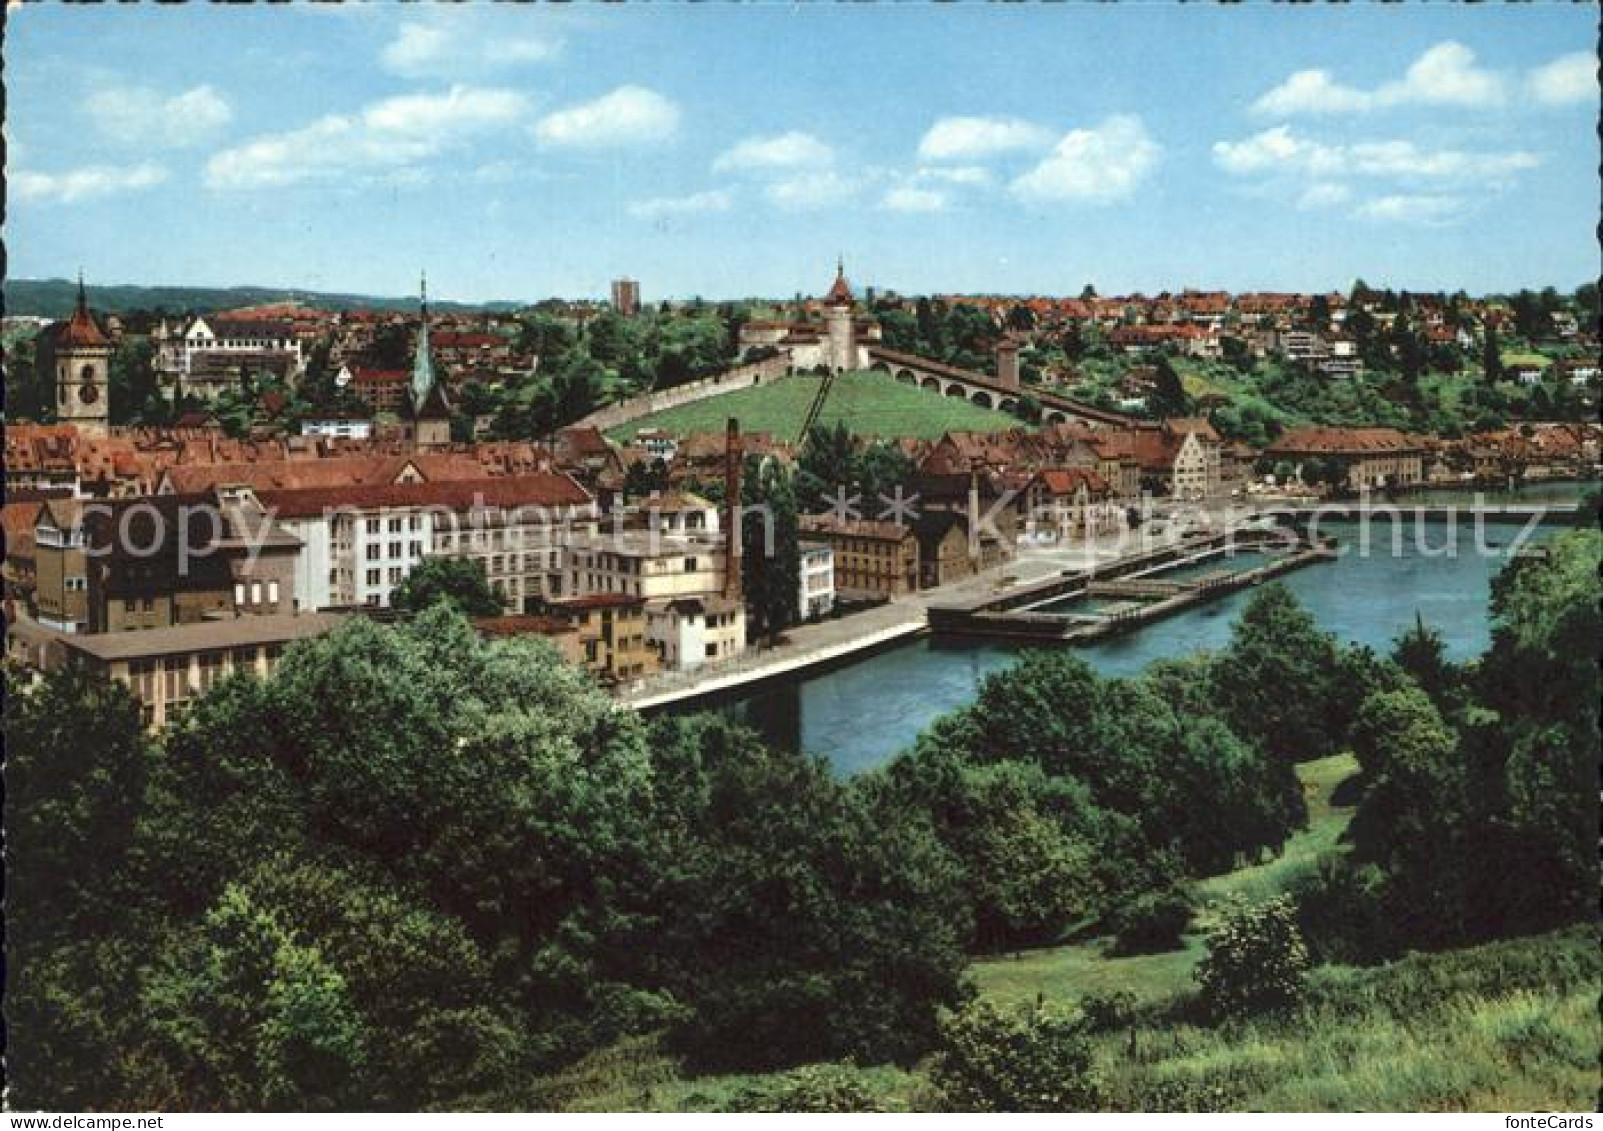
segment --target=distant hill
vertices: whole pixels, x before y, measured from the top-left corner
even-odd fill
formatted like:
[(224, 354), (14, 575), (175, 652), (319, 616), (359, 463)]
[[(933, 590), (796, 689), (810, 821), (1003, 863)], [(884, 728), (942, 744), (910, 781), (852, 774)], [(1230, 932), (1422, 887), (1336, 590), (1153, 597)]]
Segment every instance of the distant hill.
[[(88, 285), (86, 289), (91, 307), (101, 313), (120, 313), (132, 310), (179, 312), (205, 312), (291, 300), (326, 309), (361, 308), (380, 310), (411, 311), (417, 309), (417, 296), (393, 297), (327, 293), (255, 286), (216, 288), (182, 286)], [(64, 279), (6, 279), (3, 285), (5, 314), (9, 316), (31, 316), (61, 318), (70, 315), (76, 300), (76, 281)], [(496, 310), (503, 311), (519, 309), (527, 303), (500, 300), (481, 304), (468, 304), (431, 300), (431, 308), (442, 311)]]

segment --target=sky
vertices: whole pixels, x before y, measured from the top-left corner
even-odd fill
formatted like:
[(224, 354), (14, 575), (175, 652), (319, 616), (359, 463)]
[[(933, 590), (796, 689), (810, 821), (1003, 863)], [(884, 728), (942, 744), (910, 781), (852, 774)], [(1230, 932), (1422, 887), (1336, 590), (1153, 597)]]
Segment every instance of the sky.
[(853, 283), (912, 293), (1119, 293), (1199, 288), (1313, 290), (1369, 284), (1478, 293), (1553, 284), (1566, 290), (1598, 275), (1597, 8), (1591, 5), (961, 5), (529, 6), (469, 4), (87, 6), (31, 4), (10, 8), (5, 45), (8, 269), (19, 278), (86, 276), (95, 283), (256, 285), (392, 295), (410, 293), (426, 268), (432, 295), (465, 301), (605, 296), (610, 278), (635, 276), (646, 299), (821, 293), (843, 255)]

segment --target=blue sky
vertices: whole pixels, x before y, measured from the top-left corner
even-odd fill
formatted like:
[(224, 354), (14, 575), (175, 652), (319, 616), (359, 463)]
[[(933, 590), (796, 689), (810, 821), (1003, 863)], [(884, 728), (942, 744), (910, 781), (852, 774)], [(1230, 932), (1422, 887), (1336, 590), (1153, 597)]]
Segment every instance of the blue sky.
[(1597, 275), (1596, 10), (1588, 5), (1323, 7), (826, 5), (515, 7), (485, 4), (259, 7), (13, 7), (6, 39), (9, 269), (18, 277), (67, 276), (81, 266), (95, 282), (255, 284), (402, 294), (426, 265), (435, 294), (465, 300), (601, 295), (614, 275), (638, 276), (647, 297), (818, 293), (842, 252), (855, 282), (912, 291), (1076, 292), (1089, 280), (1102, 291), (1345, 287), (1353, 278), (1423, 289), (1573, 285)]

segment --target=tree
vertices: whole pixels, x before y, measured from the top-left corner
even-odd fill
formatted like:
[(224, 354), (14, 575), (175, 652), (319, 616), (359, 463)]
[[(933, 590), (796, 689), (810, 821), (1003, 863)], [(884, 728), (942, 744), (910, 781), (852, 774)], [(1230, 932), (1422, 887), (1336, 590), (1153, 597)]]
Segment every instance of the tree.
[(800, 582), (798, 515), (791, 473), (772, 458), (750, 455), (746, 458), (742, 483), (742, 508), (761, 508), (747, 511), (741, 521), (743, 585), (747, 611), (749, 636), (773, 640), (799, 617), (798, 595)]
[(122, 684), (104, 681), (75, 663), (31, 682), (24, 672), (8, 669), (4, 732), (7, 757), (5, 781), (8, 1077), (13, 1105), (47, 1109), (96, 1107), (127, 1084), (127, 1035), (137, 1024), (135, 972), (146, 956), (144, 897), (136, 875), (134, 844), (151, 757), (135, 699)]
[(1148, 400), (1148, 408), (1154, 416), (1161, 418), (1175, 418), (1187, 416), (1191, 410), (1191, 401), (1184, 391), (1183, 384), (1168, 355), (1160, 355), (1155, 363), (1154, 386)]
[(1462, 675), (1457, 666), (1446, 659), (1444, 642), (1440, 632), (1426, 625), (1421, 615), (1416, 613), (1415, 625), (1396, 640), (1391, 658), (1427, 695), (1439, 710), (1447, 713), (1456, 705), (1462, 682)]
[(109, 409), (113, 425), (143, 421), (148, 413), (158, 420), (164, 415), (166, 405), (154, 367), (154, 348), (149, 339), (129, 337), (119, 344), (111, 358), (108, 376)]
[(878, 804), (869, 793), (834, 779), (821, 761), (766, 748), (749, 732), (714, 714), (662, 720), (653, 729), (667, 837), (655, 854), (660, 922), (649, 934), (658, 969), (689, 1010), (671, 1038), (698, 1065), (763, 1069), (817, 1059), (906, 1060), (927, 1050), (935, 1040), (938, 1008), (963, 1001), (965, 926), (953, 863), (915, 814)]
[(1207, 953), (1197, 965), (1194, 975), (1199, 984), (1203, 1006), (1216, 1021), (1241, 1020), (1256, 1014), (1287, 1009), (1301, 999), (1310, 955), (1298, 927), (1292, 902), (1284, 896), (1253, 906), (1237, 895), (1221, 911), (1218, 923), (1207, 935)]
[(473, 559), (438, 557), (428, 557), (418, 562), (391, 594), (391, 607), (403, 612), (418, 613), (441, 602), (468, 616), (488, 617), (500, 615), (503, 610), (503, 600), (489, 584), (482, 563)]
[(254, 905), (245, 893), (231, 886), (208, 914), (193, 944), (169, 954), (166, 966), (154, 974), (145, 999), (158, 1047), (166, 1051), (176, 1084), (188, 1107), (234, 1110), (342, 1110), (359, 1101), (357, 1073), (366, 1059), (366, 1031), (351, 1001), (345, 981), (316, 950), (298, 943), (291, 929), (275, 915)]
[(932, 1081), (946, 1110), (969, 1112), (1064, 1112), (1097, 1108), (1102, 1095), (1101, 1082), (1095, 1070), (1090, 1045), (1074, 1017), (1049, 1007), (1023, 1008), (1007, 1014), (988, 1002), (979, 1002), (944, 1023), (940, 1050), (931, 1068)]
[(1212, 685), (1216, 704), (1231, 730), (1273, 757), (1287, 761), (1306, 761), (1333, 753), (1344, 736), (1332, 732), (1329, 722), (1340, 711), (1339, 654), (1335, 644), (1283, 584), (1275, 583), (1256, 590), (1233, 630), (1230, 646), (1216, 657), (1212, 670)]
[(641, 459), (630, 464), (625, 474), (624, 485), (624, 493), (627, 498), (639, 499), (667, 490), (670, 484), (669, 469), (667, 463), (660, 458)]
[(1484, 337), (1482, 349), (1482, 373), (1484, 382), (1488, 385), (1496, 385), (1504, 379), (1504, 373), (1496, 326), (1487, 321), (1484, 330)]

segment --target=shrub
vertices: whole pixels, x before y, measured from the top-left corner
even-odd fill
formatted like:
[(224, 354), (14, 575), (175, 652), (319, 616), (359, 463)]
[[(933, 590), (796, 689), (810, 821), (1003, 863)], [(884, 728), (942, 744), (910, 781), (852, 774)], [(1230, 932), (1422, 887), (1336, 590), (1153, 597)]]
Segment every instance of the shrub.
[(731, 1101), (728, 1110), (738, 1112), (779, 1113), (875, 1113), (883, 1111), (874, 1093), (854, 1067), (840, 1064), (820, 1064), (802, 1067), (743, 1088)]
[(1083, 995), (1080, 1002), (1081, 1026), (1087, 1032), (1106, 1032), (1126, 1027), (1133, 1022), (1137, 999), (1133, 993), (1121, 989), (1104, 993), (1094, 993)]
[(1116, 936), (1113, 953), (1123, 955), (1150, 953), (1176, 949), (1193, 915), (1193, 906), (1190, 892), (1181, 886), (1143, 893), (1119, 905), (1109, 917), (1109, 925)]
[(1310, 955), (1297, 925), (1293, 901), (1283, 896), (1255, 906), (1237, 897), (1225, 905), (1219, 923), (1208, 935), (1208, 953), (1198, 965), (1195, 976), (1200, 985), (1203, 1006), (1215, 1020), (1228, 1020), (1286, 1008), (1297, 1003), (1303, 994)]
[(1090, 1045), (1073, 1017), (1043, 1006), (1006, 1014), (983, 1001), (944, 1021), (940, 1049), (930, 1073), (942, 1106), (950, 1110), (984, 1112), (1051, 1112), (1096, 1109), (1103, 1091), (1093, 1070)]

